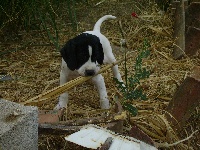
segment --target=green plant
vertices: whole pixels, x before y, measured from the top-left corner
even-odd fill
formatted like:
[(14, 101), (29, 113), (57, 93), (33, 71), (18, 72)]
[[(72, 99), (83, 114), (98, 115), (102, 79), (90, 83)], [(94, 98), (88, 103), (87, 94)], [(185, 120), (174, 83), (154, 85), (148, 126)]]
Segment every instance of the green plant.
[[(77, 22), (76, 18), (76, 14), (75, 5), (77, 1), (75, 0), (66, 0), (68, 1), (60, 0), (31, 0), (27, 1), (21, 0), (3, 0), (5, 1), (0, 1), (0, 16), (1, 20), (0, 25), (0, 33), (3, 38), (3, 36), (8, 37), (5, 39), (12, 39), (12, 35), (17, 35), (19, 30), (27, 30), (25, 31), (37, 30), (39, 33), (42, 29), (42, 31), (46, 31), (46, 34), (49, 39), (50, 42), (53, 43), (57, 50), (58, 48), (59, 50), (59, 33), (61, 26), (62, 25), (66, 24), (66, 19), (60, 19), (63, 17), (62, 14), (68, 14), (69, 18), (72, 23), (73, 28), (76, 29)], [(67, 10), (61, 8), (66, 5), (67, 6)]]
[(168, 7), (169, 8), (171, 1), (172, 0), (155, 0), (155, 1), (162, 11), (167, 11)]
[(147, 97), (145, 93), (143, 93), (143, 89), (141, 88), (140, 83), (141, 80), (149, 77), (151, 72), (142, 66), (142, 62), (143, 58), (147, 58), (150, 54), (149, 48), (149, 44), (146, 39), (144, 42), (142, 48), (138, 49), (138, 55), (136, 58), (136, 60), (134, 68), (135, 73), (129, 77), (128, 75), (128, 71), (126, 66), (127, 64), (126, 53), (125, 56), (125, 87), (123, 83), (124, 82), (120, 82), (116, 79), (113, 79), (116, 81), (118, 89), (122, 92), (123, 95), (122, 104), (124, 108), (125, 109), (129, 111), (132, 115), (136, 115), (137, 113), (137, 108), (132, 105), (131, 102), (131, 101), (136, 100), (147, 100)]
[(71, 0), (67, 0), (67, 5), (70, 19), (71, 20), (73, 29), (76, 29), (77, 25), (76, 13), (75, 6), (75, 2), (76, 1), (72, 0), (72, 3)]
[[(46, 32), (50, 41), (51, 42), (52, 42), (57, 50), (59, 50), (59, 34), (57, 25), (56, 21), (56, 17), (58, 16), (55, 12), (52, 6), (52, 5), (49, 0), (42, 0), (43, 3), (46, 3), (45, 7), (43, 8), (46, 13), (45, 14), (43, 13), (38, 13), (39, 19), (40, 17), (41, 24), (43, 28)], [(37, 8), (35, 9), (39, 11), (37, 12), (41, 12), (43, 11)]]

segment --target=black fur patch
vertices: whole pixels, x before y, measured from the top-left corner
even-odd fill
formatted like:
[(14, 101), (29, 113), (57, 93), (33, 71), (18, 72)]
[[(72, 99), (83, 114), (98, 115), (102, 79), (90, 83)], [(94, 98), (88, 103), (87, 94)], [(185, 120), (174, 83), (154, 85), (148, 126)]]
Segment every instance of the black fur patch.
[(60, 51), (62, 56), (64, 60), (67, 64), (68, 68), (73, 71), (73, 70), (78, 69), (85, 63), (88, 61), (89, 57), (89, 48), (87, 47), (91, 46), (92, 48), (92, 52), (91, 61), (94, 62), (98, 62), (98, 64), (102, 65), (103, 63), (104, 56), (102, 44), (101, 45), (99, 38), (96, 36), (91, 34), (85, 33), (83, 33), (68, 41), (65, 45)]

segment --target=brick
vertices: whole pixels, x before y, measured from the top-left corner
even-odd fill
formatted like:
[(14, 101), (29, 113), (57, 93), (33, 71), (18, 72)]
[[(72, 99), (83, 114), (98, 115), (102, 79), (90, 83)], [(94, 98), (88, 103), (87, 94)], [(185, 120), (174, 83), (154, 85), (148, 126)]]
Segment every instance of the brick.
[[(200, 20), (199, 20), (195, 18), (190, 17), (186, 17), (186, 32), (187, 32), (189, 27), (191, 27), (200, 28)], [(199, 11), (199, 13), (200, 13), (200, 12)]]
[(200, 6), (200, 2), (198, 3), (193, 2), (193, 4), (192, 2), (186, 10), (185, 12), (186, 18), (187, 16), (189, 20), (189, 18), (194, 18), (198, 20), (200, 20), (200, 13), (199, 15), (200, 9), (199, 10)]
[(200, 41), (199, 43), (200, 35), (200, 28), (189, 27), (187, 32), (186, 33), (185, 41), (186, 39), (185, 47), (185, 53), (190, 56), (197, 55), (200, 48)]
[(50, 123), (58, 123), (60, 120), (64, 112), (64, 109), (60, 110), (40, 110), (39, 113), (39, 124)]
[(166, 110), (174, 117), (170, 117), (169, 115), (166, 115), (169, 121), (173, 124), (175, 128), (180, 129), (182, 128), (191, 116), (197, 106), (200, 106), (200, 92), (199, 94), (200, 88), (200, 66), (197, 66), (193, 71), (192, 75), (191, 76), (186, 78), (175, 93)]
[(195, 80), (200, 81), (200, 66), (195, 66), (192, 71), (190, 76), (195, 79)]
[(191, 27), (200, 28), (200, 8), (199, 10), (200, 6), (200, 2), (198, 3), (194, 3), (190, 4), (188, 8), (186, 9), (185, 13), (185, 17), (186, 31), (187, 31), (189, 27)]

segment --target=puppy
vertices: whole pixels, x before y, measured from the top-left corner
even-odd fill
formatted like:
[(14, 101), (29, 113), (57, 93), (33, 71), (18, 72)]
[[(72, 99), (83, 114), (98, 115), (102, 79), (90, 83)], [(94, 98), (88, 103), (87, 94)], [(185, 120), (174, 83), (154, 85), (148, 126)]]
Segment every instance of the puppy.
[[(73, 73), (74, 71), (78, 73), (79, 75), (84, 76), (95, 76), (91, 79), (97, 88), (99, 93), (100, 101), (100, 105), (102, 109), (109, 109), (109, 102), (103, 76), (99, 74), (98, 73), (100, 69), (100, 65), (110, 63), (114, 63), (116, 60), (112, 52), (112, 49), (109, 41), (104, 35), (100, 33), (100, 27), (103, 21), (107, 20), (108, 19), (114, 19), (117, 17), (110, 15), (105, 15), (97, 21), (94, 27), (93, 31), (86, 31), (72, 39), (69, 40), (60, 51), (61, 52), (62, 60), (60, 76), (60, 85), (61, 85), (67, 82), (68, 80), (69, 75)], [(55, 108), (56, 109), (60, 109), (67, 106), (68, 100), (68, 93), (66, 92), (62, 94), (61, 94), (59, 98), (59, 101)], [(118, 65), (116, 65), (112, 67), (112, 69), (113, 73), (115, 78), (117, 78), (121, 83), (122, 81), (121, 76), (118, 69)]]

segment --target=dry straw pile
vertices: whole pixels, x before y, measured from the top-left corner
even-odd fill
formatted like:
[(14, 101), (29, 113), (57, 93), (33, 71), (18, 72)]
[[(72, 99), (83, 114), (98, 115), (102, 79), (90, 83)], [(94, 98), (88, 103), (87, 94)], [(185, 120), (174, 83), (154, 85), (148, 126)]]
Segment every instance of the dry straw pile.
[[(138, 108), (138, 116), (129, 116), (129, 127), (125, 126), (125, 130), (129, 130), (132, 124), (135, 124), (157, 142), (157, 144), (162, 147), (173, 146), (172, 149), (188, 149), (188, 144), (182, 144), (168, 145), (158, 144), (160, 142), (174, 143), (180, 140), (169, 124), (164, 116), (164, 110), (168, 104), (177, 88), (185, 78), (189, 75), (192, 68), (200, 63), (199, 58), (189, 58), (186, 56), (180, 60), (174, 60), (171, 54), (173, 50), (174, 43), (173, 36), (173, 16), (169, 13), (161, 13), (157, 6), (149, 1), (141, 3), (131, 1), (124, 2), (106, 1), (91, 9), (89, 13), (84, 12), (86, 6), (77, 6), (77, 12), (83, 12), (76, 15), (81, 17), (78, 26), (78, 31), (74, 32), (69, 25), (60, 31), (60, 44), (82, 31), (92, 29), (93, 25), (97, 19), (105, 14), (105, 12), (118, 16), (118, 20), (108, 21), (102, 25), (102, 31), (109, 39), (113, 45), (113, 50), (118, 60), (124, 59), (124, 48), (120, 48), (120, 41), (122, 38), (118, 22), (121, 21), (124, 36), (128, 46), (128, 50), (127, 54), (129, 58), (127, 62), (128, 74), (130, 77), (134, 72), (135, 57), (137, 56), (137, 51), (142, 45), (145, 38), (150, 42), (150, 56), (143, 61), (143, 67), (148, 68), (152, 72), (149, 78), (142, 81), (140, 86), (144, 88), (144, 90), (148, 97), (148, 101), (133, 101), (132, 104)], [(10, 54), (5, 55), (0, 61), (0, 67), (1, 71), (12, 76), (13, 80), (0, 83), (0, 96), (6, 99), (14, 101), (19, 103), (23, 103), (28, 100), (32, 102), (32, 98), (48, 91), (58, 86), (59, 80), (59, 75), (61, 58), (59, 52), (57, 52), (48, 44), (44, 44), (48, 41), (43, 32), (33, 31), (29, 33), (21, 32), (21, 38), (28, 42), (22, 45), (17, 42), (9, 45), (5, 45), (3, 48), (7, 49), (18, 49)], [(71, 84), (69, 91), (70, 101), (68, 108), (68, 119), (75, 117), (85, 118), (101, 115), (102, 110), (99, 110), (99, 98), (96, 88), (89, 82), (85, 82), (86, 78), (80, 78)], [(112, 78), (112, 74), (111, 69), (107, 69), (102, 72), (104, 77), (110, 101), (114, 105), (116, 100), (122, 99), (122, 95), (116, 87), (116, 85)], [(40, 109), (52, 109), (57, 102), (57, 96), (50, 101), (44, 101), (39, 103)], [(124, 62), (118, 64), (124, 79)], [(130, 15), (134, 9), (140, 18), (135, 18)], [(54, 91), (53, 97), (60, 93)], [(18, 50), (27, 44), (24, 50)], [(92, 1), (90, 4), (94, 6), (96, 3)]]

